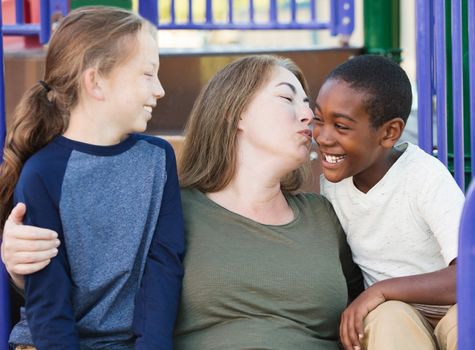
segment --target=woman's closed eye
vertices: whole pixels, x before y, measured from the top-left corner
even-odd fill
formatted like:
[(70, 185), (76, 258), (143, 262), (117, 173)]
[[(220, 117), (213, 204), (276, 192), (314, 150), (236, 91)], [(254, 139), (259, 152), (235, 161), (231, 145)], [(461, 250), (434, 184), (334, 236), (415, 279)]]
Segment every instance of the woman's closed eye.
[(293, 98), (289, 96), (285, 95), (281, 95), (280, 97), (290, 102), (293, 102)]

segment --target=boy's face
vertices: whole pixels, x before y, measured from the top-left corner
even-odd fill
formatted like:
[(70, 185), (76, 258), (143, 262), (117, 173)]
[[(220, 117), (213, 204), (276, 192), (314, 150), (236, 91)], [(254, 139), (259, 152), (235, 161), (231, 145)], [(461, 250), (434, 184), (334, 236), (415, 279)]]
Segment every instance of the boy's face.
[(375, 184), (380, 176), (379, 171), (384, 160), (385, 150), (381, 143), (384, 127), (376, 129), (372, 127), (370, 117), (363, 103), (367, 97), (367, 93), (355, 91), (346, 82), (337, 80), (329, 80), (324, 83), (317, 97), (315, 110), (316, 120), (313, 134), (318, 146), (324, 175), (330, 182), (338, 182), (348, 177), (354, 176), (355, 184), (360, 183), (367, 184), (371, 183)]

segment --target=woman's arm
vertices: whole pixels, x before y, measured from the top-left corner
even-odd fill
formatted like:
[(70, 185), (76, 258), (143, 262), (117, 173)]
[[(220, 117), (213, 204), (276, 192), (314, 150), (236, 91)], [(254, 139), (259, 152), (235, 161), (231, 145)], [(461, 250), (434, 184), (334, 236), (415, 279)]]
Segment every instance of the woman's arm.
[(49, 264), (52, 258), (56, 256), (58, 252), (58, 247), (60, 243), (56, 232), (52, 230), (22, 224), (27, 208), (23, 203), (18, 203), (10, 214), (5, 224), (3, 232), (3, 238), (1, 246), (1, 258), (15, 286), (20, 289), (24, 289), (24, 275), (33, 273), (41, 270)]

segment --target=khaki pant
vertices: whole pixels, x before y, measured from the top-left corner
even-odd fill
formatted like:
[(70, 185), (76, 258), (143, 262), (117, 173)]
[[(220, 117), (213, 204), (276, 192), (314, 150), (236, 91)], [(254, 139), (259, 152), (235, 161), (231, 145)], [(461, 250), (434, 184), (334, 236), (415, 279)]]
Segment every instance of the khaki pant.
[(420, 312), (410, 305), (399, 301), (387, 301), (368, 314), (364, 322), (364, 329), (365, 335), (363, 341), (363, 348), (369, 350), (433, 350), (437, 349), (444, 350), (457, 350), (457, 314), (456, 305), (450, 308), (446, 315), (440, 320), (435, 328), (422, 316)]
[(14, 349), (17, 350), (36, 350), (36, 348), (29, 346), (19, 345), (21, 346), (18, 346)]

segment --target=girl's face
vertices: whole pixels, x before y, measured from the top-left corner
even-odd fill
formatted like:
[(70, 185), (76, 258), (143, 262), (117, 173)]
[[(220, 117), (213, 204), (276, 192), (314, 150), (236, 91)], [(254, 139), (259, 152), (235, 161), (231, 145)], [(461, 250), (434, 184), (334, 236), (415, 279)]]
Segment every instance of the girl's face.
[(241, 117), (239, 124), (239, 143), (242, 149), (248, 149), (262, 159), (270, 160), (275, 159), (285, 171), (290, 171), (299, 167), (307, 160), (311, 138), (311, 133), (309, 125), (313, 117), (313, 113), (309, 106), (309, 100), (301, 84), (295, 75), (283, 67), (275, 67), (267, 81), (253, 97)]
[(142, 132), (146, 130), (147, 123), (151, 118), (152, 114), (152, 110), (156, 105), (156, 101), (165, 95), (164, 90), (158, 78), (159, 62), (159, 53), (157, 41), (148, 30), (142, 29), (137, 35), (134, 50), (126, 61), (114, 68), (110, 74), (105, 80), (105, 98), (108, 103), (109, 115), (112, 120), (116, 124), (120, 131), (126, 134), (133, 132)]

